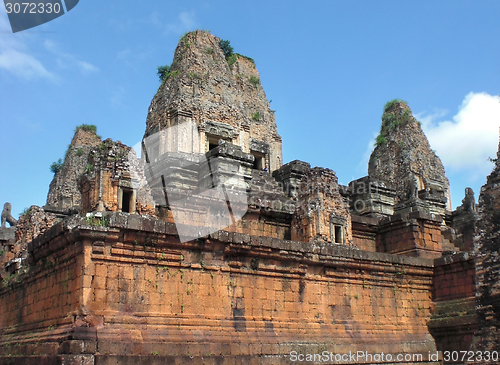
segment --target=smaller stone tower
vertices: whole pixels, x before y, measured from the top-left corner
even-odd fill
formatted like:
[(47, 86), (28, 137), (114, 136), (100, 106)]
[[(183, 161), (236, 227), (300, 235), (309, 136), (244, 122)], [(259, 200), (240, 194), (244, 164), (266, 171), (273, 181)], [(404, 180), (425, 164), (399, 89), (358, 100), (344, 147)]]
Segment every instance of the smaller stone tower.
[(396, 191), (395, 203), (402, 203), (410, 201), (416, 201), (416, 205), (423, 203), (422, 207), (431, 213), (440, 214), (443, 218), (447, 212), (451, 212), (451, 199), (449, 182), (445, 174), (444, 166), (439, 158), (431, 148), (419, 122), (414, 118), (406, 102), (397, 99), (387, 103), (384, 108), (380, 133), (376, 141), (376, 146), (369, 160), (368, 173), (371, 179), (390, 184)]
[(79, 178), (85, 172), (88, 167), (88, 157), (91, 149), (100, 145), (101, 139), (96, 133), (95, 126), (87, 125), (82, 125), (77, 128), (65, 156), (62, 166), (55, 174), (49, 188), (45, 210), (61, 213), (66, 213), (70, 210), (80, 210), (81, 202), (81, 194), (79, 188)]

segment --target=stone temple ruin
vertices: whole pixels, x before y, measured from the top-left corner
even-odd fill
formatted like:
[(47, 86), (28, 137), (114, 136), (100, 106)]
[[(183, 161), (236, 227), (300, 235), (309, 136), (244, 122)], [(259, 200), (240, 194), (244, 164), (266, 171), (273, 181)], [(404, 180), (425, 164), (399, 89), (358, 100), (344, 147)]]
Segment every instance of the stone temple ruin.
[[(330, 363), (339, 363), (334, 357), (356, 352), (355, 364), (388, 363), (436, 364), (447, 357), (445, 351), (494, 351), (500, 342), (497, 319), (500, 312), (499, 268), (500, 156), (476, 203), (472, 190), (468, 188), (462, 206), (452, 212), (449, 183), (442, 165), (405, 102), (394, 100), (385, 106), (380, 134), (368, 165), (368, 175), (343, 186), (338, 183), (335, 172), (297, 160), (282, 164), (282, 140), (252, 59), (236, 54), (226, 59), (216, 36), (197, 30), (182, 37), (169, 72), (150, 103), (143, 141), (133, 148), (109, 139), (102, 141), (91, 126), (78, 126), (60, 170), (55, 173), (44, 208), (33, 206), (17, 221), (10, 215), (10, 204), (5, 204), (0, 232), (2, 274), (0, 299), (0, 364), (289, 364), (297, 354), (328, 354)], [(395, 357), (375, 360), (369, 356), (383, 353)], [(398, 362), (397, 354), (412, 355)]]

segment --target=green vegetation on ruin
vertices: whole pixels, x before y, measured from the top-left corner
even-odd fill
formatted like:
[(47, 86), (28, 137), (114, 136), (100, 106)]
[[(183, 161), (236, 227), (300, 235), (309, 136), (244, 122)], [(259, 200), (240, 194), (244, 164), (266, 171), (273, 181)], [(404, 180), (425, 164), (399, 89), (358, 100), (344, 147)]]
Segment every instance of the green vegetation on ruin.
[(230, 44), (230, 40), (222, 40), (222, 38), (219, 42), (219, 45), (223, 52), (226, 60), (229, 66), (232, 66), (237, 61), (238, 57), (244, 58), (252, 63), (255, 68), (255, 63), (254, 59), (247, 56), (242, 55), (238, 53), (235, 53), (233, 48)]
[(230, 45), (230, 41), (221, 39), (219, 42), (219, 45), (225, 56), (226, 60), (232, 56), (233, 56), (234, 52), (233, 52), (234, 50), (232, 46)]
[(50, 171), (54, 173), (55, 174), (61, 170), (63, 163), (62, 157), (61, 159), (60, 157), (57, 161), (53, 162), (50, 166)]
[(29, 208), (25, 208), (20, 214), (20, 216), (26, 215), (30, 215), (32, 213), (31, 208), (31, 207)]
[(171, 71), (171, 66), (169, 65), (166, 65), (162, 66), (158, 66), (157, 69), (157, 74), (159, 78), (160, 82), (162, 82), (162, 83), (168, 79), (168, 78), (178, 76), (180, 72), (181, 71), (175, 70), (176, 71)]
[(81, 124), (75, 128), (75, 133), (80, 130), (85, 130), (83, 131), (91, 132), (97, 135), (97, 128), (95, 125), (87, 124)]
[(108, 218), (105, 217), (101, 218), (97, 217), (92, 214), (86, 217), (85, 218), (85, 224), (94, 227), (109, 227), (110, 222)]
[(391, 109), (396, 105), (401, 103), (402, 104), (406, 104), (404, 105), (408, 106), (408, 104), (405, 100), (399, 99), (394, 99), (392, 100), (387, 102), (384, 106), (384, 113), (388, 112)]
[(252, 74), (249, 78), (249, 82), (255, 87), (260, 84), (260, 79), (257, 77), (253, 75)]
[(170, 65), (166, 65), (162, 66), (158, 66), (157, 69), (157, 74), (161, 82), (167, 79), (170, 73)]
[[(384, 104), (384, 112), (382, 116), (382, 120), (381, 129), (379, 134), (376, 139), (375, 145), (378, 146), (382, 145), (386, 143), (389, 132), (398, 130), (400, 126), (406, 125), (407, 124), (414, 120), (406, 101), (399, 99), (394, 99)], [(395, 110), (394, 107), (399, 104), (406, 106), (401, 114), (399, 110)]]
[(247, 60), (251, 62), (254, 66), (255, 68), (255, 62), (253, 58), (237, 53), (236, 54), (236, 55)]
[(261, 119), (261, 115), (260, 112), (256, 112), (251, 115), (252, 120), (257, 121), (259, 121)]

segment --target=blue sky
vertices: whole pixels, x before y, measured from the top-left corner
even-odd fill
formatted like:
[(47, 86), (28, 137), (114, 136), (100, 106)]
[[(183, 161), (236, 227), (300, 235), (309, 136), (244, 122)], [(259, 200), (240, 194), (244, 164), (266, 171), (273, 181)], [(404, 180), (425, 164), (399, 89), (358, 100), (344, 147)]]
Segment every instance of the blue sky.
[(0, 142), (2, 152), (0, 163), (0, 203), (11, 201), (14, 215), (33, 204), (43, 206), (52, 176), (49, 167), (52, 162), (63, 156), (76, 126), (84, 123), (97, 125), (99, 134), (132, 146), (139, 142), (144, 132), (148, 107), (159, 85), (155, 67), (171, 63), (177, 42), (184, 32), (203, 28), (230, 42), (235, 51), (255, 59), (263, 87), (276, 112), (279, 133), (283, 139), (284, 162), (298, 159), (335, 170), (343, 184), (367, 174), (367, 164), (373, 141), (379, 130), (383, 105), (393, 98), (405, 99), (423, 125), (432, 147), (442, 159), (452, 186), (453, 207), (459, 205), (467, 186), (473, 187), (477, 197), (493, 165), (487, 158), (496, 154), (500, 121), (500, 41), (500, 2), (496, 1), (263, 1), (240, 2), (230, 1), (108, 1), (83, 0), (66, 15), (38, 27), (12, 34), (6, 13), (0, 11)]

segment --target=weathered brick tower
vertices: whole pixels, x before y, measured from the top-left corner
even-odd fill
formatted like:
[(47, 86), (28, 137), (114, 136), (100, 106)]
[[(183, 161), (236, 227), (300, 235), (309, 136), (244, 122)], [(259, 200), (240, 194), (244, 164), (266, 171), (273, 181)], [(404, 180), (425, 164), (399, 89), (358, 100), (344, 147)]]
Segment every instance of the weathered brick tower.
[(165, 79), (152, 101), (147, 117), (145, 137), (168, 129), (188, 121), (194, 121), (200, 134), (199, 143), (194, 145), (190, 139), (170, 140), (162, 140), (168, 136), (161, 136), (159, 154), (166, 152), (184, 152), (205, 153), (218, 145), (221, 140), (239, 146), (243, 152), (253, 155), (255, 168), (264, 169), (267, 165), (272, 172), (282, 166), (282, 155), (281, 138), (278, 133), (275, 118), (260, 82), (259, 74), (252, 59), (235, 54), (227, 62), (219, 43), (219, 39), (206, 32), (197, 31), (189, 33), (181, 39), (175, 53), (174, 60), (170, 68), (169, 76)]

